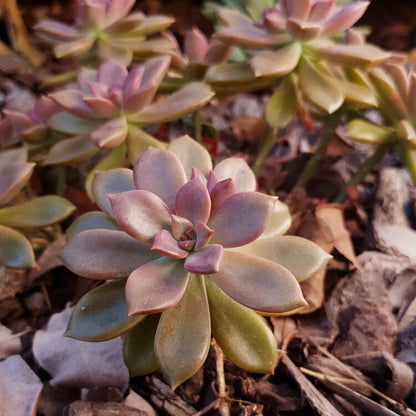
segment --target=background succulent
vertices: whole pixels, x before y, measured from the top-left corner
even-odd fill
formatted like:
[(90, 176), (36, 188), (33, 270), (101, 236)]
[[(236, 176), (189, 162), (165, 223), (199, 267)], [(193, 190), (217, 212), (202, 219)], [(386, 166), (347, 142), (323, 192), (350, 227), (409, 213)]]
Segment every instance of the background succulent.
[[(133, 171), (121, 168), (97, 173), (93, 183), (93, 193), (96, 203), (105, 213), (89, 213), (79, 218), (68, 231), (68, 243), (63, 252), (65, 265), (77, 274), (95, 279), (129, 278), (107, 283), (86, 296), (75, 309), (68, 331), (70, 336), (86, 340), (101, 340), (114, 337), (133, 327), (125, 340), (125, 358), (133, 375), (149, 373), (159, 366), (174, 387), (193, 375), (202, 365), (208, 353), (212, 333), (219, 345), (233, 362), (249, 371), (272, 372), (275, 364), (276, 350), (274, 338), (264, 321), (255, 311), (267, 314), (291, 312), (305, 305), (298, 281), (309, 277), (325, 266), (329, 256), (312, 242), (298, 237), (280, 235), (291, 225), (287, 207), (272, 197), (256, 192), (256, 182), (253, 174), (243, 160), (236, 158), (225, 159), (213, 169), (209, 154), (203, 147), (186, 136), (173, 141), (167, 149), (149, 149), (138, 159)], [(104, 296), (114, 299), (110, 312), (96, 301)]]

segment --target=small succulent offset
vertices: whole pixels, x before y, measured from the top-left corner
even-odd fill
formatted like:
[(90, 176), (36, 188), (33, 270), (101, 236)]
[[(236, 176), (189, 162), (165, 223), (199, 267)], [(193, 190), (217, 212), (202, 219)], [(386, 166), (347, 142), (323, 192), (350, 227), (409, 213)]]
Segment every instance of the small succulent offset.
[(124, 344), (125, 360), (133, 376), (149, 373), (160, 367), (174, 388), (190, 377), (202, 366), (207, 356), (212, 335), (225, 353), (236, 365), (253, 372), (273, 372), (277, 352), (274, 338), (264, 319), (258, 313), (268, 315), (293, 312), (306, 304), (298, 282), (309, 277), (325, 266), (330, 256), (312, 242), (299, 237), (282, 235), (291, 224), (287, 207), (272, 197), (255, 191), (256, 183), (253, 173), (243, 160), (234, 157), (224, 160), (213, 169), (210, 156), (202, 146), (186, 135), (173, 141), (167, 149), (149, 148), (137, 161), (133, 170), (122, 168), (97, 173), (92, 186), (95, 202), (105, 213), (97, 212), (84, 214), (70, 227), (62, 257), (67, 267), (79, 275), (94, 279), (113, 279), (84, 296), (76, 307), (69, 324), (67, 335), (87, 341), (99, 341), (115, 337), (127, 331)]
[(19, 193), (29, 180), (36, 164), (27, 162), (27, 153), (24, 148), (0, 152), (0, 264), (8, 267), (19, 268), (30, 268), (34, 266), (34, 255), (32, 247), (28, 239), (19, 231), (14, 229), (30, 229), (41, 228), (62, 221), (74, 212), (75, 208), (67, 199), (52, 195), (40, 197), (13, 205), (9, 204)]
[(377, 101), (377, 107), (383, 118), (386, 125), (380, 125), (368, 120), (359, 118), (352, 120), (348, 126), (346, 134), (349, 138), (359, 142), (386, 147), (386, 149), (394, 148), (416, 184), (416, 74), (402, 64), (390, 63), (370, 70), (365, 74), (361, 74), (362, 82), (366, 82), (374, 91)]
[(141, 150), (149, 145), (164, 146), (139, 129), (150, 124), (162, 123), (177, 119), (203, 106), (214, 94), (206, 84), (196, 82), (190, 83), (171, 95), (154, 101), (159, 85), (169, 68), (170, 56), (153, 57), (128, 72), (125, 66), (110, 60), (95, 70), (83, 68), (78, 75), (78, 89), (73, 88), (61, 90), (50, 94), (49, 97), (57, 103), (63, 111), (57, 113), (49, 119), (48, 124), (52, 129), (74, 136), (56, 144), (51, 150), (45, 162), (47, 164), (72, 163), (89, 157), (100, 148), (113, 149), (126, 144), (129, 158), (133, 164)]
[(83, 57), (85, 63), (103, 62), (110, 59), (126, 65), (130, 64), (134, 56), (142, 59), (151, 55), (164, 54), (172, 50), (174, 46), (168, 38), (160, 36), (147, 39), (147, 35), (153, 35), (169, 27), (175, 21), (171, 17), (162, 15), (146, 16), (140, 12), (129, 13), (134, 6), (135, 0), (77, 0), (75, 24), (71, 26), (57, 21), (48, 19), (40, 22), (35, 27), (42, 39), (53, 45), (54, 53), (57, 58), (72, 57)]

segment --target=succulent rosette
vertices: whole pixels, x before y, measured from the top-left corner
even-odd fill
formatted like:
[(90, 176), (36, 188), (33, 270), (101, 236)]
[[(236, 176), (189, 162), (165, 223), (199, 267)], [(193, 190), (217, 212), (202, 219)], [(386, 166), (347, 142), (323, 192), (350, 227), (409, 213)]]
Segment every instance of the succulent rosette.
[[(272, 85), (276, 83), (276, 78), (284, 77), (281, 84), (276, 92), (275, 101), (280, 100), (280, 96), (291, 97), (300, 97), (319, 111), (328, 114), (335, 112), (345, 101), (360, 101), (365, 106), (369, 105), (361, 86), (354, 85), (350, 89), (346, 80), (339, 80), (333, 73), (331, 66), (349, 67), (364, 66), (379, 63), (388, 58), (388, 54), (376, 46), (357, 42), (335, 42), (334, 37), (342, 35), (363, 15), (370, 2), (358, 1), (341, 8), (336, 8), (334, 0), (302, 0), (298, 1), (282, 0), (274, 7), (266, 9), (261, 20), (255, 22), (241, 12), (226, 8), (219, 9), (219, 16), (225, 26), (216, 33), (217, 38), (244, 49), (249, 58), (249, 63), (243, 62), (214, 66), (206, 73), (206, 79), (213, 87), (234, 90), (238, 85), (235, 79), (240, 78), (239, 83), (244, 86), (253, 79), (259, 84)], [(292, 118), (296, 114), (297, 102), (290, 105)]]
[(132, 170), (122, 168), (97, 173), (93, 183), (93, 193), (96, 203), (105, 213), (97, 212), (83, 215), (68, 229), (67, 244), (62, 255), (65, 265), (74, 272), (88, 278), (113, 280), (89, 292), (77, 305), (70, 321), (67, 335), (87, 341), (99, 341), (117, 336), (129, 330), (124, 341), (125, 360), (133, 375), (146, 374), (160, 367), (174, 388), (190, 377), (203, 365), (207, 355), (212, 335), (228, 357), (237, 365), (249, 371), (273, 372), (277, 351), (273, 335), (261, 314), (277, 314), (295, 311), (306, 304), (298, 282), (309, 277), (324, 267), (330, 256), (312, 242), (296, 236), (281, 236), (291, 224), (287, 207), (272, 197), (257, 192), (254, 174), (243, 160), (233, 157), (220, 162), (213, 170), (209, 152), (186, 135), (173, 141), (166, 150), (150, 148), (140, 157)]
[(19, 268), (30, 268), (34, 266), (34, 255), (32, 247), (29, 241), (18, 229), (33, 229), (45, 227), (63, 220), (73, 213), (75, 207), (67, 200), (58, 196), (42, 196), (28, 201), (12, 204), (12, 200), (16, 197), (29, 180), (36, 164), (27, 162), (27, 151), (21, 148), (0, 152), (0, 264), (8, 267)]
[(384, 125), (378, 124), (364, 118), (358, 118), (351, 121), (348, 126), (346, 134), (349, 138), (359, 142), (390, 148), (394, 148), (416, 184), (416, 74), (401, 64), (389, 63), (369, 70), (365, 73), (359, 73), (362, 82), (372, 88), (377, 99), (377, 108), (380, 112), (384, 120)]
[[(76, 16), (74, 25), (69, 25), (53, 20), (47, 19), (40, 22), (35, 27), (42, 39), (53, 46), (54, 53), (57, 58), (72, 57), (83, 57), (86, 62), (94, 61), (103, 62), (111, 59), (127, 66), (131, 63), (133, 56), (141, 58), (157, 54), (164, 54), (173, 49), (173, 45), (168, 38), (161, 36), (155, 36), (155, 34), (169, 27), (174, 21), (172, 17), (161, 15), (155, 15), (147, 17), (141, 12), (129, 13), (135, 4), (135, 0), (77, 0)], [(152, 39), (147, 39), (148, 35), (152, 35)]]
[[(206, 84), (196, 82), (190, 83), (171, 95), (155, 100), (156, 92), (170, 65), (170, 56), (153, 57), (128, 72), (124, 65), (111, 61), (102, 64), (97, 70), (83, 68), (78, 75), (78, 89), (73, 88), (61, 90), (48, 95), (63, 109), (48, 120), (48, 125), (53, 129), (73, 136), (61, 141), (52, 147), (44, 164), (55, 164), (72, 163), (87, 159), (100, 148), (115, 150), (107, 157), (114, 160), (124, 159), (126, 152), (132, 164), (136, 161), (139, 154), (150, 145), (160, 147), (166, 146), (140, 129), (150, 124), (162, 123), (177, 119), (203, 106), (214, 94)], [(113, 167), (122, 165), (118, 162)]]

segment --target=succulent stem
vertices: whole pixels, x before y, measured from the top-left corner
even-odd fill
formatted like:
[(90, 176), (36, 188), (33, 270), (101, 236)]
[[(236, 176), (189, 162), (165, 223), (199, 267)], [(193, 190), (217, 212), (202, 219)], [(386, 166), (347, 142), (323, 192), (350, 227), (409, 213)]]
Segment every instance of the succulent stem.
[(376, 165), (380, 163), (386, 154), (392, 147), (392, 143), (386, 143), (377, 147), (376, 151), (374, 152), (372, 156), (367, 159), (355, 173), (348, 181), (343, 189), (336, 198), (334, 202), (338, 203), (342, 203), (346, 200), (347, 196), (347, 189), (360, 183), (363, 179)]
[(320, 162), (324, 156), (329, 145), (334, 135), (336, 129), (340, 121), (343, 111), (339, 110), (332, 114), (328, 117), (328, 121), (327, 128), (316, 151), (315, 152), (308, 161), (299, 178), (296, 186), (300, 187), (304, 187), (311, 178), (315, 173)]
[(257, 179), (261, 167), (271, 148), (274, 142), (277, 130), (269, 126), (259, 145), (258, 149), (253, 165), (252, 169)]
[(202, 138), (202, 127), (200, 118), (200, 114), (198, 110), (193, 113), (194, 137), (196, 141), (200, 143)]

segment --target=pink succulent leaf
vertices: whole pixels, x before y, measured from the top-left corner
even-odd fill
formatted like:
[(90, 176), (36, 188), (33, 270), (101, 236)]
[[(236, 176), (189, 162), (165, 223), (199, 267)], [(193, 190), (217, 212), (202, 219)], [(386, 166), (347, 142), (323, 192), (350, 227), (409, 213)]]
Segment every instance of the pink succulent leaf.
[(80, 38), (72, 41), (64, 42), (55, 45), (54, 50), (54, 54), (56, 58), (72, 57), (80, 55), (90, 50), (93, 45), (95, 41), (93, 36), (91, 34), (87, 34)]
[(409, 80), (407, 72), (403, 65), (396, 64), (392, 64), (386, 63), (386, 70), (393, 80), (398, 92), (399, 92), (401, 97), (404, 102), (406, 102), (408, 94), (409, 86)]
[(78, 38), (81, 34), (74, 27), (54, 20), (45, 19), (33, 27), (35, 30), (46, 34), (60, 40), (73, 40)]
[(92, 69), (84, 67), (82, 67), (79, 71), (77, 77), (77, 83), (80, 90), (86, 95), (88, 95), (92, 93), (88, 83), (92, 83), (96, 82), (97, 74), (97, 70)]
[(200, 178), (196, 177), (182, 186), (179, 190), (176, 196), (175, 210), (176, 214), (190, 220), (194, 225), (198, 222), (206, 223), (209, 217), (211, 210), (211, 205), (210, 196), (206, 187)]
[(127, 122), (125, 118), (115, 118), (101, 125), (101, 126), (90, 133), (89, 138), (93, 143), (102, 148), (112, 149), (122, 143), (126, 138), (128, 131), (128, 127)]
[(196, 251), (200, 250), (207, 245), (212, 236), (214, 232), (214, 230), (210, 229), (206, 224), (202, 222), (197, 222), (194, 228), (196, 235), (196, 243), (194, 247)]
[(214, 187), (219, 181), (219, 180), (215, 173), (211, 170), (208, 175), (207, 184), (207, 188), (210, 193)]
[(236, 301), (250, 308), (260, 312), (269, 313), (279, 313), (291, 311), (298, 309), (306, 304), (299, 285), (296, 279), (288, 270), (276, 263), (262, 258), (245, 253), (241, 253), (230, 250), (224, 250), (224, 258), (219, 272), (209, 276), (221, 289)]
[(20, 111), (12, 110), (5, 108), (3, 112), (5, 116), (10, 122), (13, 126), (14, 130), (18, 132), (22, 132), (27, 129), (33, 126), (34, 124), (33, 120), (25, 113)]
[(315, 38), (322, 32), (322, 28), (320, 24), (305, 22), (294, 19), (287, 19), (287, 30), (295, 39), (303, 41), (307, 41)]
[(179, 241), (182, 235), (187, 231), (193, 228), (193, 224), (187, 219), (173, 214), (171, 215), (172, 229), (172, 233), (175, 239)]
[(187, 180), (191, 179), (192, 169), (194, 167), (198, 167), (203, 176), (208, 176), (208, 175), (212, 169), (212, 161), (208, 151), (200, 144), (188, 136), (186, 135), (171, 141), (168, 147), (168, 151), (176, 155), (181, 162), (185, 171)]
[(133, 179), (133, 173), (131, 169), (123, 168), (118, 168), (105, 171), (96, 171), (92, 184), (92, 194), (95, 202), (101, 210), (112, 216), (112, 210), (111, 203), (108, 197), (109, 194), (113, 194), (135, 190), (136, 188)]
[(177, 156), (167, 150), (161, 149), (149, 148), (143, 153), (134, 166), (134, 180), (137, 188), (143, 190), (147, 190), (154, 193), (165, 202), (172, 211), (174, 211), (175, 205), (176, 195), (179, 190), (186, 182), (186, 178), (184, 170), (180, 161)]
[(34, 120), (41, 124), (45, 124), (48, 119), (58, 112), (59, 108), (57, 104), (51, 99), (46, 96), (41, 96), (36, 102), (34, 107), (30, 114)]
[(348, 29), (354, 25), (363, 15), (368, 7), (370, 3), (369, 1), (357, 1), (359, 2), (352, 3), (346, 6), (338, 12), (331, 17), (326, 23), (323, 32), (326, 36), (330, 36), (337, 33), (342, 32)]
[(334, 0), (318, 0), (313, 3), (311, 8), (310, 13), (308, 20), (309, 22), (320, 23), (324, 22), (330, 16), (334, 9), (335, 4)]
[(143, 76), (145, 70), (143, 66), (139, 66), (129, 71), (129, 72), (123, 84), (123, 99), (125, 100), (139, 89), (141, 85)]
[(227, 158), (219, 163), (214, 169), (214, 172), (219, 180), (223, 180), (229, 178), (233, 179), (234, 184), (238, 192), (255, 191), (257, 185), (255, 175), (247, 164), (243, 159), (239, 158)]
[(284, 7), (287, 12), (287, 17), (290, 19), (296, 19), (302, 21), (307, 20), (309, 16), (311, 8), (311, 0), (298, 0), (294, 1), (290, 0), (283, 0), (280, 2), (285, 4)]
[(4, 147), (8, 145), (10, 142), (14, 142), (14, 140), (18, 141), (17, 135), (19, 134), (14, 127), (13, 122), (12, 124), (11, 120), (6, 117), (1, 120), (0, 121), (0, 145), (4, 146)]
[(196, 168), (193, 167), (191, 171), (191, 180), (198, 178), (205, 186), (207, 182), (207, 180), (200, 170)]
[(113, 102), (106, 98), (96, 97), (84, 97), (84, 101), (91, 109), (96, 114), (101, 117), (110, 118), (115, 116), (119, 113), (119, 109), (113, 104)]
[(122, 108), (123, 104), (123, 94), (121, 89), (115, 88), (111, 91), (109, 91), (109, 98), (118, 108)]
[(182, 240), (184, 241), (179, 241), (179, 246), (188, 251), (190, 251), (194, 248), (195, 242), (195, 240)]
[(160, 256), (150, 250), (150, 245), (138, 241), (122, 231), (118, 231), (102, 229), (91, 230), (83, 231), (78, 234), (74, 235), (65, 247), (61, 255), (65, 265), (73, 272), (82, 276), (94, 279), (110, 279), (128, 276), (133, 271), (144, 264), (154, 260)]
[(194, 27), (186, 33), (184, 41), (184, 51), (188, 58), (191, 63), (198, 62), (203, 62), (205, 57), (208, 50), (209, 44), (207, 39), (205, 35), (201, 31)]
[(48, 97), (53, 100), (63, 109), (67, 111), (71, 114), (77, 117), (86, 118), (91, 118), (93, 115), (91, 108), (87, 106), (83, 99), (83, 95), (81, 91), (73, 89), (68, 89), (49, 94)]
[(17, 148), (9, 150), (0, 152), (0, 167), (1, 167), (15, 163), (23, 163), (27, 161), (28, 154), (28, 150), (25, 148)]
[(225, 247), (236, 247), (244, 245), (254, 240), (262, 234), (270, 222), (272, 217), (275, 203), (275, 198), (255, 192), (241, 192), (233, 195), (229, 198), (212, 213), (207, 225), (215, 231), (213, 236), (210, 242), (222, 244)]
[(349, 44), (362, 45), (366, 43), (365, 38), (359, 31), (352, 29), (348, 29), (345, 34), (344, 38), (344, 42), (345, 44)]
[(173, 259), (164, 257), (145, 264), (130, 274), (126, 284), (126, 298), (129, 315), (154, 313), (163, 311), (176, 305), (180, 300), (184, 294), (188, 283), (189, 273), (183, 268), (183, 262)]
[(231, 56), (233, 51), (233, 47), (225, 43), (215, 39), (213, 39), (210, 43), (207, 51), (205, 56), (204, 63), (209, 65), (213, 65), (227, 62)]
[(122, 88), (124, 82), (128, 74), (126, 67), (116, 62), (112, 61), (108, 61), (101, 65), (98, 70), (97, 75), (97, 81), (107, 86), (110, 90), (113, 88), (118, 88), (116, 89)]
[(224, 251), (223, 247), (219, 244), (212, 244), (214, 245), (209, 245), (200, 251), (192, 252), (185, 260), (184, 268), (188, 271), (192, 273), (201, 274), (209, 274), (218, 273), (220, 269), (222, 264)]
[(212, 210), (214, 210), (224, 202), (224, 201), (237, 192), (236, 188), (232, 179), (228, 178), (218, 182), (212, 189), (210, 192)]
[(115, 22), (106, 28), (106, 32), (111, 33), (123, 33), (131, 31), (135, 29), (142, 23), (146, 16), (141, 12), (136, 11), (130, 14), (124, 18), (120, 20)]
[(121, 228), (133, 237), (143, 242), (152, 243), (157, 233), (163, 229), (171, 229), (171, 212), (164, 202), (156, 195), (150, 192), (142, 190), (134, 190), (110, 195), (109, 196), (113, 211), (113, 216)]
[(0, 206), (4, 205), (8, 202), (18, 194), (29, 179), (35, 167), (35, 163), (17, 162), (16, 163), (4, 164), (0, 167)]
[(97, 128), (101, 125), (101, 121), (97, 120), (90, 120), (84, 119), (74, 116), (70, 113), (61, 111), (53, 115), (47, 122), (47, 126), (53, 129), (63, 133), (73, 134), (80, 135), (84, 135), (89, 133), (93, 130)]
[(109, 90), (107, 86), (104, 84), (98, 82), (90, 81), (89, 83), (88, 81), (88, 86), (90, 93), (94, 96), (92, 97), (100, 98), (104, 98), (108, 97)]
[(135, 0), (124, 0), (114, 1), (114, 0), (109, 3), (107, 10), (106, 16), (106, 25), (108, 26), (125, 17), (126, 17), (135, 4)]
[(189, 254), (189, 252), (183, 249), (178, 245), (178, 241), (173, 238), (172, 234), (169, 231), (161, 229), (156, 235), (154, 239), (154, 242), (152, 246), (152, 251), (157, 252), (167, 257), (178, 259), (182, 259), (186, 258)]
[(272, 31), (281, 31), (285, 29), (286, 23), (286, 18), (278, 8), (274, 7), (267, 9), (263, 12), (263, 16), (261, 21), (255, 23), (257, 27), (262, 27), (267, 30)]
[(171, 60), (171, 56), (160, 56), (148, 59), (147, 61), (143, 63), (144, 72), (142, 82), (143, 88), (147, 88), (150, 86), (158, 86), (163, 79), (167, 72), (169, 68)]

